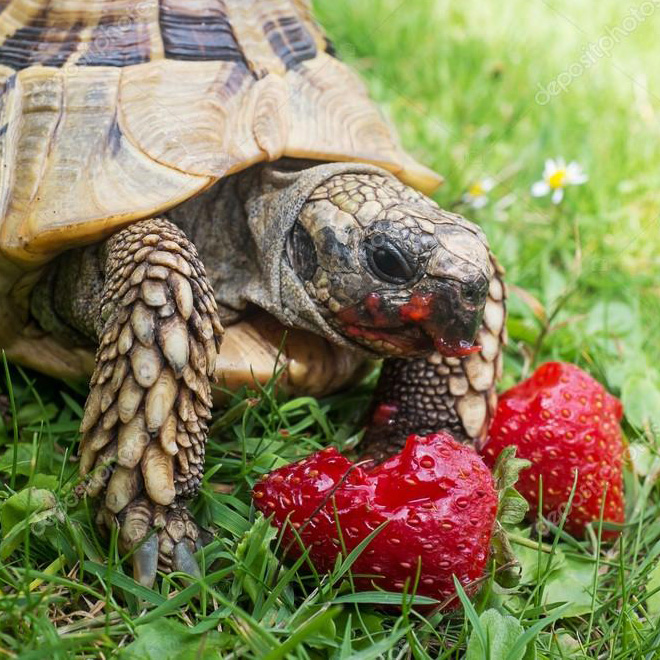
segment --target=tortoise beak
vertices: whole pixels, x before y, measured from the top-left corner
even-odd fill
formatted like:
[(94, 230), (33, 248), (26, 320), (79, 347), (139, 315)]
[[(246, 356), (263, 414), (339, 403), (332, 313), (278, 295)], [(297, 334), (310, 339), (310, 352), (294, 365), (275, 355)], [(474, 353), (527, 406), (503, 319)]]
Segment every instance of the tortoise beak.
[(435, 294), (432, 301), (432, 312), (422, 324), (423, 329), (432, 339), (436, 350), (445, 357), (463, 357), (480, 351), (481, 347), (474, 344), (477, 333), (481, 325), (488, 287), (488, 282), (484, 277), (483, 281), (473, 282), (467, 284), (452, 280), (446, 280), (440, 284), (440, 292)]

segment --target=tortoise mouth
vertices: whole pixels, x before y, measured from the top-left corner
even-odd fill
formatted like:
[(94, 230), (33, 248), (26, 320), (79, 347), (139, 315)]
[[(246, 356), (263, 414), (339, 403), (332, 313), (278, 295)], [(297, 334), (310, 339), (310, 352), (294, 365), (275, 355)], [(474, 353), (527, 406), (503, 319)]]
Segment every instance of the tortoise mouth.
[(342, 333), (351, 340), (384, 356), (393, 355), (399, 356), (420, 357), (430, 354), (434, 349), (434, 342), (431, 336), (419, 326), (404, 326), (393, 328), (376, 327), (358, 324), (351, 324), (341, 328)]
[(449, 339), (441, 336), (435, 336), (419, 325), (404, 325), (393, 328), (386, 328), (352, 324), (342, 328), (343, 334), (360, 345), (365, 346), (385, 356), (393, 355), (407, 357), (425, 357), (436, 351), (445, 357), (464, 357), (480, 351), (481, 347), (469, 341)]
[(465, 357), (481, 349), (473, 343), (482, 320), (483, 310), (466, 304), (454, 290), (450, 288), (449, 292), (431, 293), (414, 292), (406, 304), (388, 299), (378, 292), (369, 293), (359, 302), (338, 311), (333, 319), (336, 328), (347, 338), (383, 356), (426, 357), (436, 351), (446, 358)]
[(375, 327), (364, 325), (349, 325), (342, 328), (343, 334), (353, 341), (374, 351), (385, 356), (424, 357), (432, 353), (437, 348), (435, 339), (420, 326), (408, 325), (392, 328)]

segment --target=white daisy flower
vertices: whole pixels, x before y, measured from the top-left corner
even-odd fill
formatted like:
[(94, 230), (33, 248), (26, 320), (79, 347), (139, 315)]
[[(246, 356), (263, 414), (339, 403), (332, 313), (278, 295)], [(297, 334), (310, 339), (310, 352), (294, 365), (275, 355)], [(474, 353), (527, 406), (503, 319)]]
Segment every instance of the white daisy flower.
[(546, 160), (542, 180), (535, 182), (531, 189), (531, 194), (535, 197), (541, 197), (552, 193), (552, 203), (559, 204), (563, 199), (566, 186), (571, 185), (581, 185), (588, 181), (588, 177), (584, 172), (582, 168), (577, 162), (573, 161), (567, 165), (563, 158), (551, 159)]
[(463, 202), (469, 205), (473, 208), (478, 209), (483, 208), (488, 202), (488, 193), (492, 190), (495, 185), (495, 181), (491, 178), (485, 178), (472, 183), (462, 198)]

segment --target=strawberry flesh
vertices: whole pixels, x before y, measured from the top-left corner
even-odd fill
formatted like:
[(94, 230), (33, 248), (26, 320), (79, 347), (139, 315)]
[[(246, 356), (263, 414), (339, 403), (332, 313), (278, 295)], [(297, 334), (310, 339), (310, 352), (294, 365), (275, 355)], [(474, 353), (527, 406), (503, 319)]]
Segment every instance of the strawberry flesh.
[[(624, 414), (621, 403), (588, 374), (574, 365), (558, 362), (549, 362), (539, 367), (531, 377), (502, 395), (489, 432), (489, 437), (482, 451), (486, 462), (492, 466), (500, 452), (508, 445), (517, 445), (517, 457), (530, 460), (533, 466), (521, 472), (516, 488), (530, 501), (530, 515), (538, 514), (539, 484), (543, 483), (542, 514), (555, 524), (559, 523), (574, 484), (576, 469), (578, 478), (575, 494), (564, 528), (575, 536), (583, 536), (585, 524), (599, 520), (603, 495), (607, 488), (602, 520), (618, 523), (624, 523), (624, 507), (622, 473), (624, 447), (619, 422)], [(603, 538), (616, 538), (617, 531), (603, 530)]]
[[(273, 523), (283, 530), (283, 545), (291, 557), (298, 557), (301, 551), (290, 527), (296, 528), (316, 568), (324, 572), (332, 569), (339, 552), (345, 556), (382, 523), (388, 523), (370, 542), (351, 568), (356, 588), (364, 590), (412, 591), (419, 571), (416, 593), (444, 601), (455, 593), (452, 575), (456, 576), (470, 594), (477, 590), (473, 582), (482, 576), (489, 556), (491, 536), (497, 511), (498, 497), (490, 471), (476, 452), (443, 433), (425, 437), (410, 436), (402, 452), (371, 470), (356, 466), (331, 447), (301, 461), (273, 471), (254, 487), (254, 504), (266, 515), (273, 514)], [(341, 540), (338, 532), (337, 519), (341, 530)]]

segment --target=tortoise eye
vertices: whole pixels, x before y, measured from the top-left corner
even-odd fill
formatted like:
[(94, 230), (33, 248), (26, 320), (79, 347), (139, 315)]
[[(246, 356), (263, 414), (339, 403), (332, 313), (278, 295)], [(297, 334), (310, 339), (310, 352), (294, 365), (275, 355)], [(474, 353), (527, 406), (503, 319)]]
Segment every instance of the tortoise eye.
[(381, 235), (375, 235), (365, 245), (368, 266), (375, 276), (385, 282), (396, 284), (404, 284), (414, 279), (416, 275), (416, 270), (406, 254), (396, 245)]

